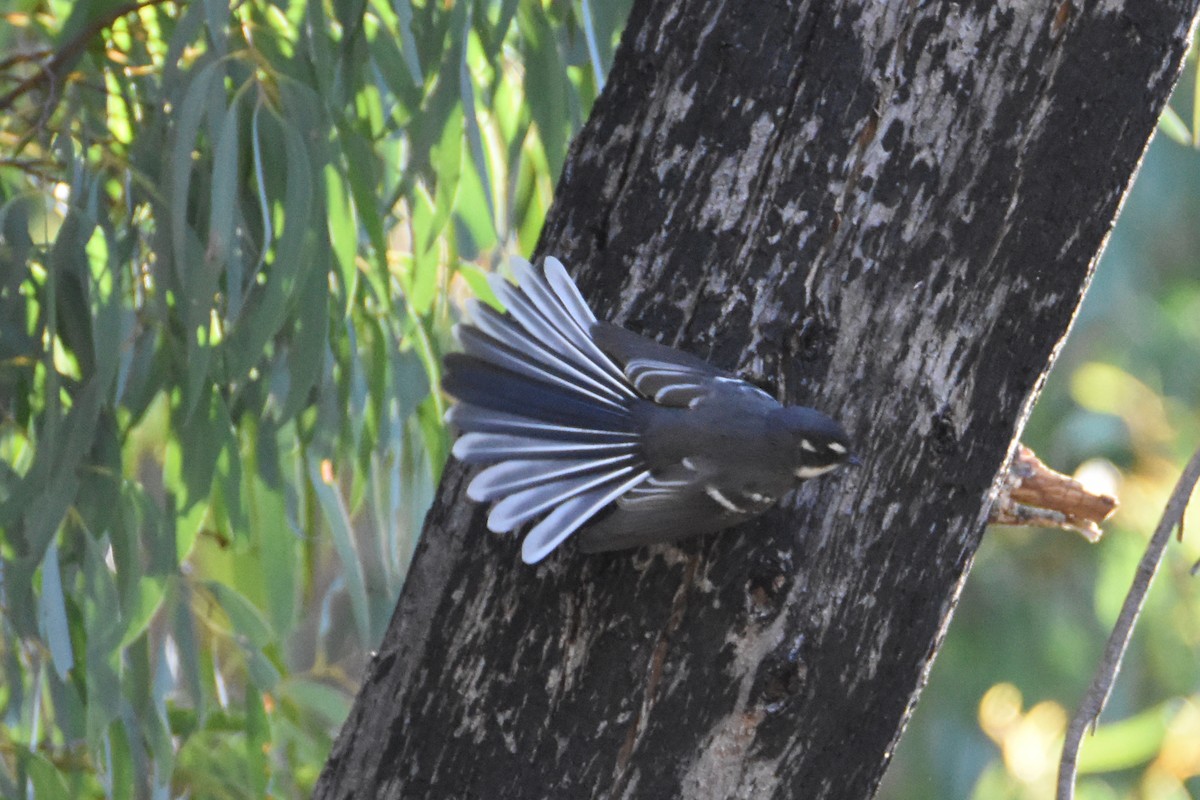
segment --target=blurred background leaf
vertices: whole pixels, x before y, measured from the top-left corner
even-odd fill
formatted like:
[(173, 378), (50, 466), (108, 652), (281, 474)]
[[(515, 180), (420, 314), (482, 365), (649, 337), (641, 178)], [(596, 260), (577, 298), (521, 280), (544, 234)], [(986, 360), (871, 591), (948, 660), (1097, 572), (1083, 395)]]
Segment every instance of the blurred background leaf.
[[(307, 796), (348, 708), (366, 657), (388, 622), (447, 451), (438, 365), (458, 308), (470, 294), (493, 302), (484, 277), (511, 253), (528, 254), (536, 240), (570, 141), (600, 91), (630, 2), (479, 0), (461, 2), (95, 3), (12, 0), (0, 33), (0, 379), (0, 797)], [(1146, 161), (1073, 332), (1025, 437), (1049, 464), (1116, 487), (1125, 505), (1097, 548), (1062, 534), (1000, 529), (988, 534), (931, 681), (880, 794), (885, 798), (1046, 798), (1065, 718), (1084, 688), (1140, 552), (1185, 455), (1200, 437), (1200, 250), (1195, 59)], [(1186, 574), (1200, 541), (1173, 549), (1098, 737), (1084, 745), (1082, 798), (1185, 797), (1200, 788), (1199, 596)]]

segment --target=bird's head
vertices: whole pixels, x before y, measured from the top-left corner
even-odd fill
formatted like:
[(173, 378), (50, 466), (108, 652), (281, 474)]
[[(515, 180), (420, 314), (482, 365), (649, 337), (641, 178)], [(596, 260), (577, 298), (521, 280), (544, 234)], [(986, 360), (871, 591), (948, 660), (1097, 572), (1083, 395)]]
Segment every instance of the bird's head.
[(838, 423), (826, 415), (811, 408), (799, 407), (787, 407), (779, 410), (780, 426), (786, 433), (791, 453), (792, 471), (797, 479), (803, 480), (815, 477), (844, 464), (859, 464), (858, 459), (850, 451), (849, 436)]

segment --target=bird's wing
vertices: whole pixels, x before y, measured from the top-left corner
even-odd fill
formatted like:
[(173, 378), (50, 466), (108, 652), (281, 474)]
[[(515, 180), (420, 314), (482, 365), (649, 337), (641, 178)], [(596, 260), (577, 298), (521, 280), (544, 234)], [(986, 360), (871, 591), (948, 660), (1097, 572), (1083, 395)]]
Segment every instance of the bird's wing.
[(732, 526), (759, 515), (773, 504), (775, 498), (761, 495), (748, 496), (739, 491), (718, 488), (714, 466), (700, 459), (687, 459), (685, 463), (657, 472), (618, 498), (611, 513), (597, 518), (580, 534), (580, 546), (586, 552), (596, 552), (670, 541), (680, 537), (713, 532)]
[(660, 405), (675, 407), (687, 407), (695, 401), (708, 395), (721, 383), (738, 385), (769, 400), (774, 400), (768, 394), (726, 371), (716, 368), (699, 358), (641, 336), (606, 322), (598, 321), (591, 324), (591, 334), (597, 345), (622, 368), (626, 377), (642, 396)]
[(620, 498), (609, 513), (594, 520), (576, 536), (581, 551), (591, 553), (635, 547), (713, 532), (732, 526), (751, 518), (757, 513), (735, 513), (723, 507), (697, 487), (656, 490), (653, 477)]
[(641, 395), (661, 405), (686, 407), (694, 400), (708, 394), (714, 381), (721, 379), (732, 380), (733, 376), (691, 355), (658, 343), (606, 322), (594, 322), (591, 327), (591, 333), (598, 346), (622, 368), (626, 377)]

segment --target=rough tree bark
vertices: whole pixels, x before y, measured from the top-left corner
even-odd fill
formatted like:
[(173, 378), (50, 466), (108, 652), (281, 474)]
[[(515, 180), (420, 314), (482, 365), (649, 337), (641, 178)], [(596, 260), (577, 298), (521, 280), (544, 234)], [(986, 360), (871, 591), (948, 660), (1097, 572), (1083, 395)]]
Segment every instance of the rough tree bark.
[(995, 481), (1085, 289), (1096, 257), (1180, 66), (1197, 0), (1024, 3), (887, 3), (853, 0), (742, 4), (708, 0), (647, 0), (636, 3), (606, 89), (574, 146), (542, 239), (542, 252), (561, 255), (601, 314), (746, 374), (784, 397), (829, 411), (855, 436), (866, 466), (808, 483), (778, 510), (737, 530), (671, 547), (585, 557), (566, 548), (535, 568), (520, 564), (518, 541), (486, 532), (483, 510), (464, 498), (464, 469), (449, 465), (394, 618), (317, 787), (317, 798), (861, 798), (871, 796), (930, 666), (984, 527)]

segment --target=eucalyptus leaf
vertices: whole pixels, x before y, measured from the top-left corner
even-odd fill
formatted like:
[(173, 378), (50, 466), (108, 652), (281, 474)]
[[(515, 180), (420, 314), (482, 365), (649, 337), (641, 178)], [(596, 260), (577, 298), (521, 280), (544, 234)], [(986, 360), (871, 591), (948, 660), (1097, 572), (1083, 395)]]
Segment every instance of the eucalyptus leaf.
[(356, 540), (344, 501), (332, 484), (327, 482), (327, 471), (331, 468), (310, 456), (308, 467), (309, 482), (319, 502), (332, 537), (334, 546), (342, 566), (342, 574), (345, 578), (353, 615), (361, 641), (371, 641), (372, 628), (364, 574)]
[(39, 628), (49, 646), (53, 665), (60, 679), (65, 679), (74, 666), (74, 655), (66, 613), (57, 542), (51, 541), (42, 560), (42, 585), (39, 597)]
[(260, 649), (270, 643), (273, 639), (271, 628), (259, 610), (249, 600), (230, 585), (214, 581), (208, 581), (204, 585), (207, 590), (218, 603), (229, 619), (234, 632), (244, 637), (248, 643)]
[[(42, 4), (0, 32), (0, 41), (47, 54), (59, 102), (42, 104), (42, 92), (15, 95), (5, 125), (21, 165), (0, 176), (0, 381), (11, 397), (0, 430), (0, 532), (4, 638), (27, 645), (2, 648), (7, 759), (0, 759), (0, 795), (145, 797), (306, 796), (348, 707), (350, 690), (327, 676), (358, 675), (362, 650), (377, 639), (390, 615), (449, 445), (442, 421), (441, 358), (459, 302), (470, 292), (488, 298), (482, 266), (498, 261), (497, 247), (526, 247), (537, 234), (552, 192), (550, 168), (597, 80), (569, 80), (565, 67), (594, 69), (611, 54), (613, 11), (594, 4), (581, 30), (577, 8), (521, 0), (451, 3), (310, 2), (150, 4), (131, 12), (118, 1)], [(0, 66), (13, 87), (29, 77), (29, 61)], [(535, 115), (533, 86), (551, 90)]]
[(35, 752), (25, 751), (20, 758), (29, 780), (34, 798), (66, 798), (70, 796), (66, 778), (50, 760)]
[(570, 119), (568, 115), (570, 86), (566, 73), (566, 68), (556, 46), (553, 29), (544, 9), (540, 3), (522, 4), (518, 17), (524, 55), (527, 66), (525, 73), (525, 96), (538, 129), (538, 135), (546, 154), (551, 178), (556, 181), (562, 170), (566, 151), (566, 134)]
[(124, 726), (119, 720), (109, 725), (103, 736), (105, 744), (106, 768), (108, 788), (112, 800), (131, 800), (135, 797), (134, 786), (134, 767), (132, 753)]
[(191, 80), (179, 106), (170, 155), (170, 200), (171, 210), (170, 225), (174, 264), (176, 273), (184, 271), (192, 254), (186, 246), (188, 226), (189, 194), (191, 186), (193, 166), (192, 156), (207, 108), (209, 95), (217, 85), (221, 72), (221, 61), (212, 61), (199, 70)]
[(165, 577), (143, 576), (136, 583), (137, 590), (131, 597), (127, 607), (122, 610), (122, 622), (124, 629), (119, 647), (126, 647), (143, 634), (154, 616), (162, 605), (165, 595), (167, 582)]
[(394, 8), (399, 20), (399, 30), (402, 46), (401, 50), (413, 81), (419, 87), (424, 81), (417, 46), (412, 32), (413, 8), (410, 0), (396, 0)]

